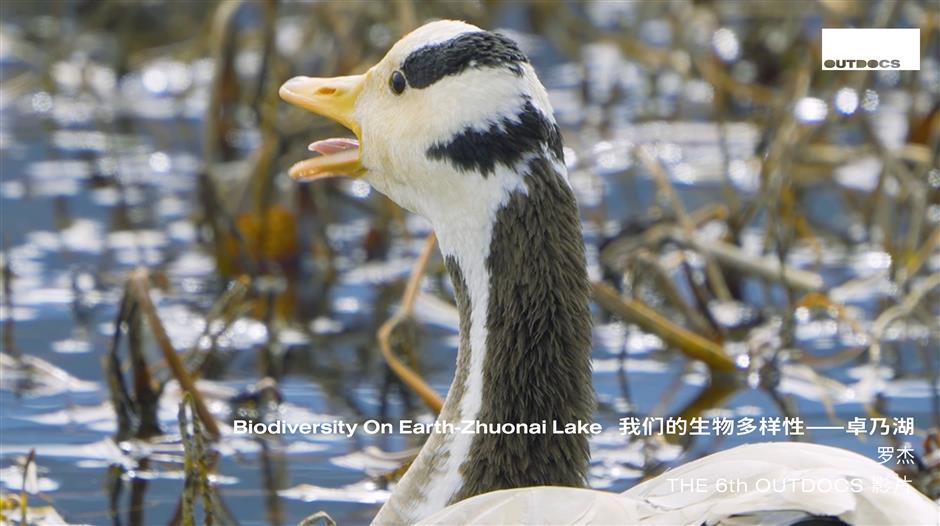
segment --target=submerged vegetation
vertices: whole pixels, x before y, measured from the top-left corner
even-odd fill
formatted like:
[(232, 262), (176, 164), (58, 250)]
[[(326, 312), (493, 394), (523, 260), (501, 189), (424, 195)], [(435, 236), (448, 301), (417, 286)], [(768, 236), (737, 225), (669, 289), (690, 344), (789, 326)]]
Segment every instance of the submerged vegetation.
[[(331, 123), (281, 103), (276, 88), (293, 75), (335, 76), (373, 65), (399, 36), (430, 18), (459, 18), (517, 39), (548, 89), (564, 139), (566, 162), (582, 213), (594, 294), (594, 381), (603, 431), (592, 438), (591, 486), (621, 491), (681, 460), (747, 441), (798, 439), (847, 447), (894, 468), (929, 497), (940, 499), (940, 18), (929, 1), (677, 2), (279, 2), (275, 0), (168, 3), (4, 1), (0, 23), (0, 202), (2, 206), (1, 523), (226, 524), (363, 523), (370, 519), (425, 437), (403, 434), (245, 436), (232, 432), (232, 419), (302, 422), (432, 420), (454, 372), (456, 317), (451, 286), (428, 226), (358, 180), (297, 185), (286, 174), (315, 138), (345, 133)], [(821, 71), (818, 52), (821, 27), (920, 27), (921, 71)], [(624, 435), (618, 430), (621, 417), (794, 417), (817, 429), (800, 436)], [(885, 421), (886, 433), (848, 432), (858, 420)], [(911, 463), (885, 453), (912, 449)], [(911, 433), (897, 430), (913, 417)]]

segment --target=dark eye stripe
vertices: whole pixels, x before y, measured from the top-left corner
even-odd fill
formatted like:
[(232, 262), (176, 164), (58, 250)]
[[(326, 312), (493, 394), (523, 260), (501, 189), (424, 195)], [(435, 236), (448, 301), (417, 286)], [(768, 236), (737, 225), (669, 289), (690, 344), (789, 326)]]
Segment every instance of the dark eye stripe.
[(527, 58), (519, 49), (514, 41), (500, 34), (484, 31), (462, 34), (448, 41), (414, 50), (403, 62), (401, 70), (407, 79), (409, 86), (416, 89), (422, 89), (431, 85), (444, 77), (458, 74), (469, 68), (505, 67), (517, 75), (522, 75), (521, 63), (528, 63)]

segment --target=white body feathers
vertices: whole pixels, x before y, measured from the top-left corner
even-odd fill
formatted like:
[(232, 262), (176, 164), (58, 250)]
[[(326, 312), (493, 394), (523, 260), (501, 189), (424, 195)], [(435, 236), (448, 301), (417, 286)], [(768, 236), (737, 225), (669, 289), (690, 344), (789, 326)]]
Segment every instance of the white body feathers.
[(462, 524), (469, 525), (502, 524), (546, 525), (550, 524), (727, 525), (787, 524), (811, 516), (834, 516), (852, 525), (940, 525), (940, 506), (915, 490), (890, 470), (865, 457), (839, 448), (803, 443), (763, 443), (736, 447), (686, 464), (640, 484), (622, 494), (580, 489), (548, 487), (526, 488), (494, 492), (464, 500), (420, 522), (427, 525)]

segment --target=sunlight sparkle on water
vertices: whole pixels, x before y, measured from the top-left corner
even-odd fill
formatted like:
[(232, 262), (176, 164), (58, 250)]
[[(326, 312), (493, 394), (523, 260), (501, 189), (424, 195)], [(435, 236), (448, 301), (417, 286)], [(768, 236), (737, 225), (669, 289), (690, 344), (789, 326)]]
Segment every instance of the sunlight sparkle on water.
[(167, 172), (170, 167), (170, 158), (166, 153), (162, 152), (155, 152), (149, 156), (149, 166), (156, 172)]
[(350, 185), (349, 189), (351, 194), (356, 198), (363, 199), (369, 196), (371, 192), (371, 188), (369, 184), (364, 181), (360, 180), (354, 180)]
[(38, 92), (33, 95), (30, 101), (31, 106), (33, 111), (37, 113), (47, 113), (53, 109), (53, 101), (49, 93), (42, 91), (44, 92)]
[(823, 121), (826, 117), (828, 113), (828, 108), (826, 103), (821, 99), (814, 97), (805, 97), (796, 103), (794, 110), (797, 118), (800, 122), (807, 124), (816, 124)]
[(862, 99), (861, 106), (866, 111), (871, 112), (877, 109), (879, 105), (879, 97), (878, 93), (873, 90), (866, 90)]
[(714, 34), (712, 40), (712, 44), (716, 54), (725, 62), (731, 62), (737, 59), (740, 54), (740, 46), (736, 34), (730, 28), (720, 28)]
[(844, 87), (837, 92), (835, 98), (834, 103), (837, 110), (844, 115), (850, 115), (856, 111), (859, 104), (859, 100), (857, 92), (853, 88)]

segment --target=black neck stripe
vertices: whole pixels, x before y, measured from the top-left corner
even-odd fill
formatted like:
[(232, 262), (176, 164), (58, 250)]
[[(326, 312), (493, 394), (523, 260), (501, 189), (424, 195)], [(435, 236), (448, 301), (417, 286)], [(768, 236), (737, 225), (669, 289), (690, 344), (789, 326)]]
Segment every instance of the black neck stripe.
[(404, 61), (401, 68), (411, 88), (422, 89), (427, 87), (447, 76), (459, 74), (470, 68), (505, 67), (517, 75), (522, 75), (522, 70), (519, 64), (527, 62), (527, 58), (519, 49), (515, 42), (507, 37), (493, 32), (480, 31), (462, 34), (445, 42), (423, 47), (412, 52)]
[[(529, 192), (513, 192), (504, 206), (496, 213), (486, 264), (489, 275), (489, 293), (485, 323), (487, 331), (481, 407), (476, 419), (487, 424), (511, 422), (590, 422), (595, 405), (591, 379), (591, 342), (590, 287), (586, 269), (585, 253), (576, 199), (571, 189), (549, 160), (537, 157), (521, 170)], [(462, 463), (463, 486), (450, 502), (501, 489), (544, 485), (584, 487), (590, 458), (587, 435), (519, 434), (479, 434), (473, 436), (467, 459)]]
[(504, 117), (483, 130), (468, 126), (447, 141), (433, 144), (425, 153), (429, 158), (437, 160), (447, 160), (457, 169), (463, 171), (476, 170), (486, 177), (494, 172), (497, 163), (512, 168), (529, 153), (541, 153), (542, 148), (547, 146), (549, 152), (556, 161), (563, 161), (562, 143), (558, 126), (534, 106), (529, 97), (525, 97), (525, 102), (514, 118)]

